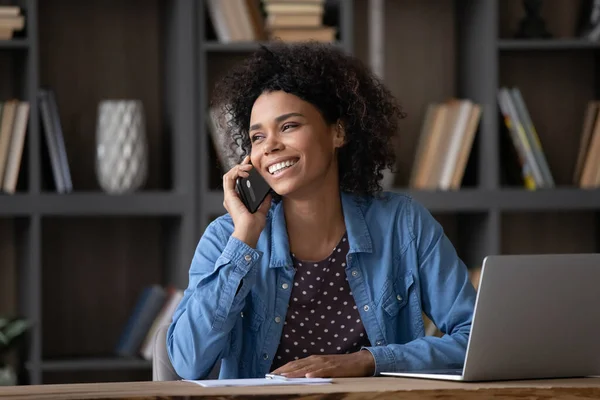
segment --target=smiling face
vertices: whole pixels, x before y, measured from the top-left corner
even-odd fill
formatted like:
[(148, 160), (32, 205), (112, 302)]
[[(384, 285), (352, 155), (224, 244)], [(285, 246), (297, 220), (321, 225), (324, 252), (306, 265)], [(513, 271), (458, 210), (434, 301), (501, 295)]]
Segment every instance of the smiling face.
[(281, 91), (263, 93), (254, 103), (251, 114), (249, 134), (252, 145), (251, 154), (251, 161), (275, 192), (282, 196), (301, 195), (318, 190), (325, 185), (338, 185), (336, 150), (343, 144), (343, 134), (336, 126), (328, 124), (316, 107), (294, 95)]

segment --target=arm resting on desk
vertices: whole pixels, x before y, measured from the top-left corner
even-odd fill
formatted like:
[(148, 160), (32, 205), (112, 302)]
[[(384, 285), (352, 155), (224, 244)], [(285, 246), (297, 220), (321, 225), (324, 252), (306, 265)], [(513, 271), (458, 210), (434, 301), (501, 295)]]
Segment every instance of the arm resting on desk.
[(408, 219), (415, 243), (423, 311), (445, 335), (441, 338), (430, 336), (419, 338), (405, 344), (391, 344), (383, 346), (365, 348), (372, 353), (376, 363), (375, 376), (384, 371), (404, 371), (443, 368), (460, 368), (464, 362), (476, 296), (476, 291), (469, 278), (467, 268), (458, 256), (451, 242), (445, 235), (441, 226), (425, 208), (413, 202)]
[(217, 220), (209, 225), (199, 242), (192, 261), (189, 274), (189, 284), (179, 305), (175, 312), (167, 334), (167, 350), (175, 371), (184, 379), (201, 379), (208, 375), (216, 362), (227, 354), (230, 333), (245, 304), (245, 299), (255, 281), (256, 267), (262, 254), (235, 238), (226, 234)]

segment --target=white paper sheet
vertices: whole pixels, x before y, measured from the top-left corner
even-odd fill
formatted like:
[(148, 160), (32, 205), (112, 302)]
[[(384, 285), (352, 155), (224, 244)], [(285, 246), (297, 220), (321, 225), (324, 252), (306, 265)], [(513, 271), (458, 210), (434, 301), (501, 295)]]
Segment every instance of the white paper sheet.
[(260, 386), (283, 385), (311, 385), (330, 384), (332, 380), (331, 378), (289, 378), (285, 380), (281, 379), (274, 379), (258, 378), (256, 379), (233, 379), (211, 380), (182, 380), (186, 382), (191, 382), (206, 387), (215, 387), (238, 386)]

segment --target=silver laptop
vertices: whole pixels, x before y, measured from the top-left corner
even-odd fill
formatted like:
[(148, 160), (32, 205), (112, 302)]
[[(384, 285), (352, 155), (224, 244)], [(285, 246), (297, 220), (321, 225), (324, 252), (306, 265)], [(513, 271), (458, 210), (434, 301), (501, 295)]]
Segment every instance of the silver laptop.
[(382, 372), (382, 375), (404, 377), (464, 381), (485, 381), (582, 377), (600, 374), (600, 254), (555, 254), (551, 255), (507, 255), (489, 256), (484, 259), (464, 366), (458, 370), (448, 370), (392, 372)]

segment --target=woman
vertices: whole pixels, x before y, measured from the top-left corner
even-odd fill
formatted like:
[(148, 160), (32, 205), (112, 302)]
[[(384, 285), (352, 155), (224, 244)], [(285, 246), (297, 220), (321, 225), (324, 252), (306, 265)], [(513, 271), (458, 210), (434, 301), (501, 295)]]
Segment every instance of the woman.
[[(212, 105), (223, 109), (232, 146), (240, 145), (248, 156), (223, 176), (224, 205), (228, 213), (210, 224), (201, 238), (191, 264), (188, 287), (168, 330), (168, 354), (177, 373), (184, 379), (204, 379), (220, 359), (220, 378), (262, 377), (269, 372), (295, 377), (335, 377), (372, 376), (388, 371), (459, 367), (464, 361), (476, 291), (469, 280), (467, 270), (440, 226), (427, 210), (406, 195), (381, 192), (382, 170), (395, 164), (391, 141), (404, 114), (391, 94), (359, 61), (328, 45), (312, 43), (292, 44), (276, 43), (260, 49), (218, 83)], [(268, 196), (256, 213), (249, 213), (234, 191), (236, 178), (248, 176), (249, 169), (256, 168), (276, 194), (276, 198)], [(424, 336), (423, 310), (443, 333), (443, 337)]]

